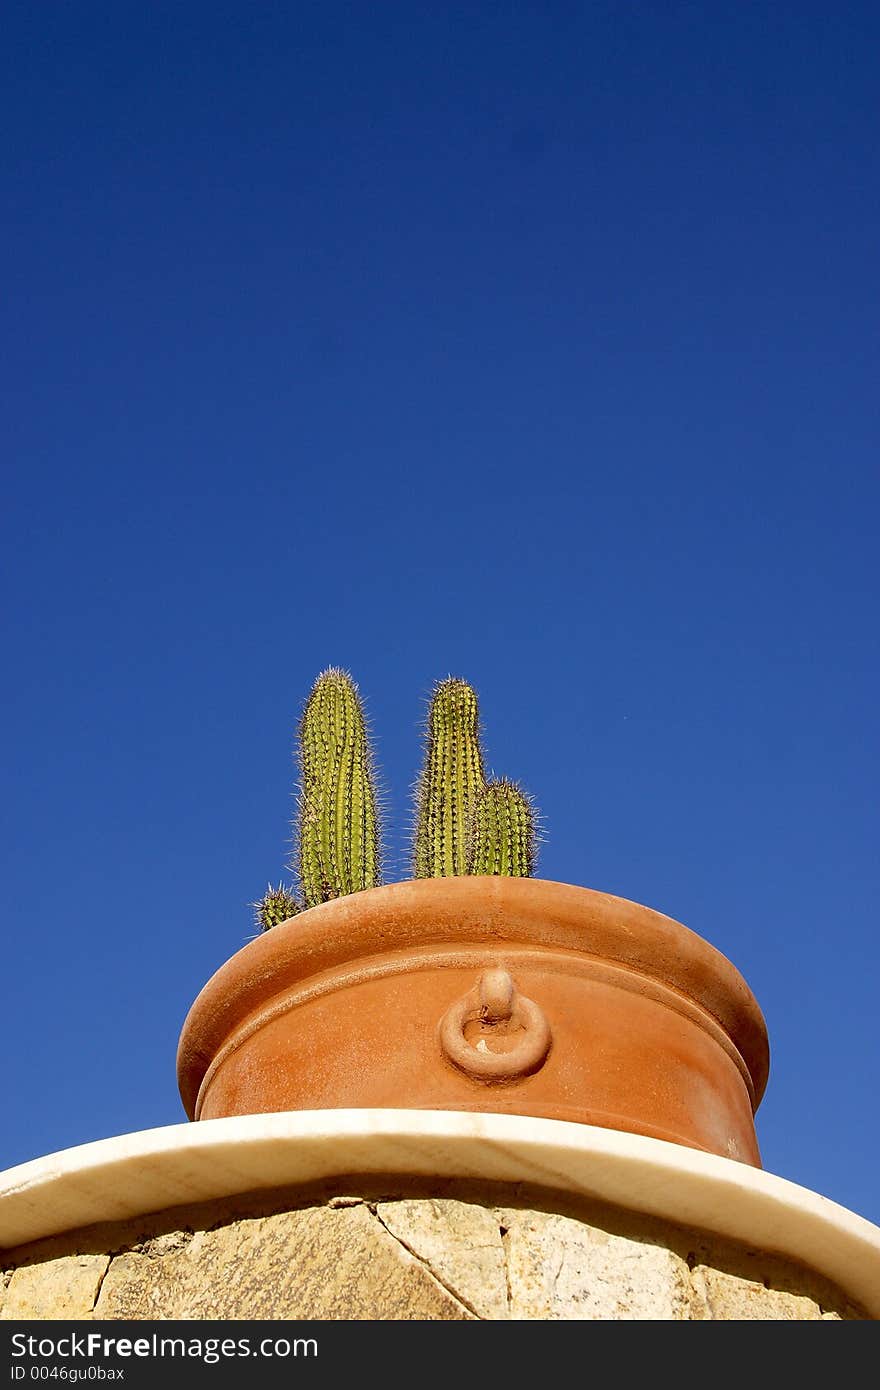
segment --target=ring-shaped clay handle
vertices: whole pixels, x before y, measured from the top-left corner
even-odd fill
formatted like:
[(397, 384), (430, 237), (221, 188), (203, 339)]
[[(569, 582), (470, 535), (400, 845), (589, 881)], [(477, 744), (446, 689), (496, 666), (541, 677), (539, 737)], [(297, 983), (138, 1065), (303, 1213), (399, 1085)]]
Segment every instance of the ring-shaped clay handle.
[[(448, 1060), (460, 1070), (474, 1078), (484, 1081), (511, 1081), (531, 1074), (540, 1068), (549, 1053), (552, 1037), (549, 1024), (538, 1004), (517, 992), (507, 972), (499, 969), (484, 972), (477, 987), (448, 1009), (440, 1023), (440, 1044)], [(506, 1025), (505, 1035), (520, 1033), (513, 1046), (504, 1051), (477, 1050), (466, 1038), (464, 1031), (468, 1024), (477, 1021)]]

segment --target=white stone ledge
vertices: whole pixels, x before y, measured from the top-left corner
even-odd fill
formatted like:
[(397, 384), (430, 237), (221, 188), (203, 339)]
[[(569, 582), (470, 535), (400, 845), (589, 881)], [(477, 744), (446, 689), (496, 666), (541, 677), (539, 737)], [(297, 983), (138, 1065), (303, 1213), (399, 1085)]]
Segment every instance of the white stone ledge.
[(698, 1229), (800, 1262), (830, 1279), (873, 1318), (880, 1318), (880, 1228), (826, 1198), (762, 1170), (665, 1141), (574, 1123), (501, 1114), (380, 1109), (284, 1112), (179, 1124), (97, 1141), (37, 1159), (0, 1173), (0, 1250), (101, 1222), (126, 1220), (173, 1207), (229, 1197), (255, 1190), (296, 1186), (354, 1173), (389, 1177), (454, 1178), (539, 1184)]

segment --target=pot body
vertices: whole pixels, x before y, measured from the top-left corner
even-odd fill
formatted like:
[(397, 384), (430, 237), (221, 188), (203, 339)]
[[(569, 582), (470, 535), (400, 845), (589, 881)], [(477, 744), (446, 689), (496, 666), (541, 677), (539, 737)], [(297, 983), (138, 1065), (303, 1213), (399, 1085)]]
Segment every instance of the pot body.
[(403, 881), (316, 906), (250, 943), (223, 965), (198, 996), (185, 1021), (178, 1050), (178, 1076), (183, 1104), (191, 1120), (285, 1110), (374, 1107), (504, 1112), (567, 1120), (648, 1135), (762, 1166), (753, 1119), (767, 1082), (769, 1054), (764, 1018), (746, 983), (726, 957), (682, 924), (639, 904), (588, 889), (543, 880), (475, 877)]

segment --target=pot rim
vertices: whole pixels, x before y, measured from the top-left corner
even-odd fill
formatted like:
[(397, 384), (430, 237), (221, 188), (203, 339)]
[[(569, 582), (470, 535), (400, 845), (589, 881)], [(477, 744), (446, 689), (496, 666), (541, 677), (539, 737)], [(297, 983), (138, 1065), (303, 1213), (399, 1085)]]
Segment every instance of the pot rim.
[(530, 946), (566, 951), (605, 961), (679, 992), (716, 1020), (740, 1055), (754, 1085), (754, 1111), (764, 1094), (769, 1072), (769, 1042), (763, 1013), (743, 977), (728, 958), (690, 928), (660, 912), (616, 895), (552, 880), (495, 876), (464, 876), (401, 881), (350, 894), (311, 908), (247, 943), (214, 972), (191, 1005), (181, 1031), (177, 1054), (178, 1084), (186, 1112), (192, 1116), (202, 1081), (216, 1054), (233, 1031), (273, 999), (318, 974), (387, 954), (461, 945), (515, 949)]

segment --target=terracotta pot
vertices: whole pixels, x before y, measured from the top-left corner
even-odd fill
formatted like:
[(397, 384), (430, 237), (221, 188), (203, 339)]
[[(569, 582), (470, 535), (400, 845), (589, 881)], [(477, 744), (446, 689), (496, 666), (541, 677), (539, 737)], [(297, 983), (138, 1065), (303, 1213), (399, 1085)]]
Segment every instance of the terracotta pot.
[(503, 1112), (574, 1121), (651, 1136), (762, 1166), (753, 1119), (766, 1085), (769, 1059), (766, 1025), (756, 1000), (730, 961), (694, 932), (659, 912), (615, 896), (547, 880), (473, 876), (400, 882), (333, 900), (282, 924), (242, 948), (217, 971), (197, 997), (183, 1025), (178, 1052), (178, 1080), (184, 1107), (191, 1120), (288, 1110), (369, 1107)]

